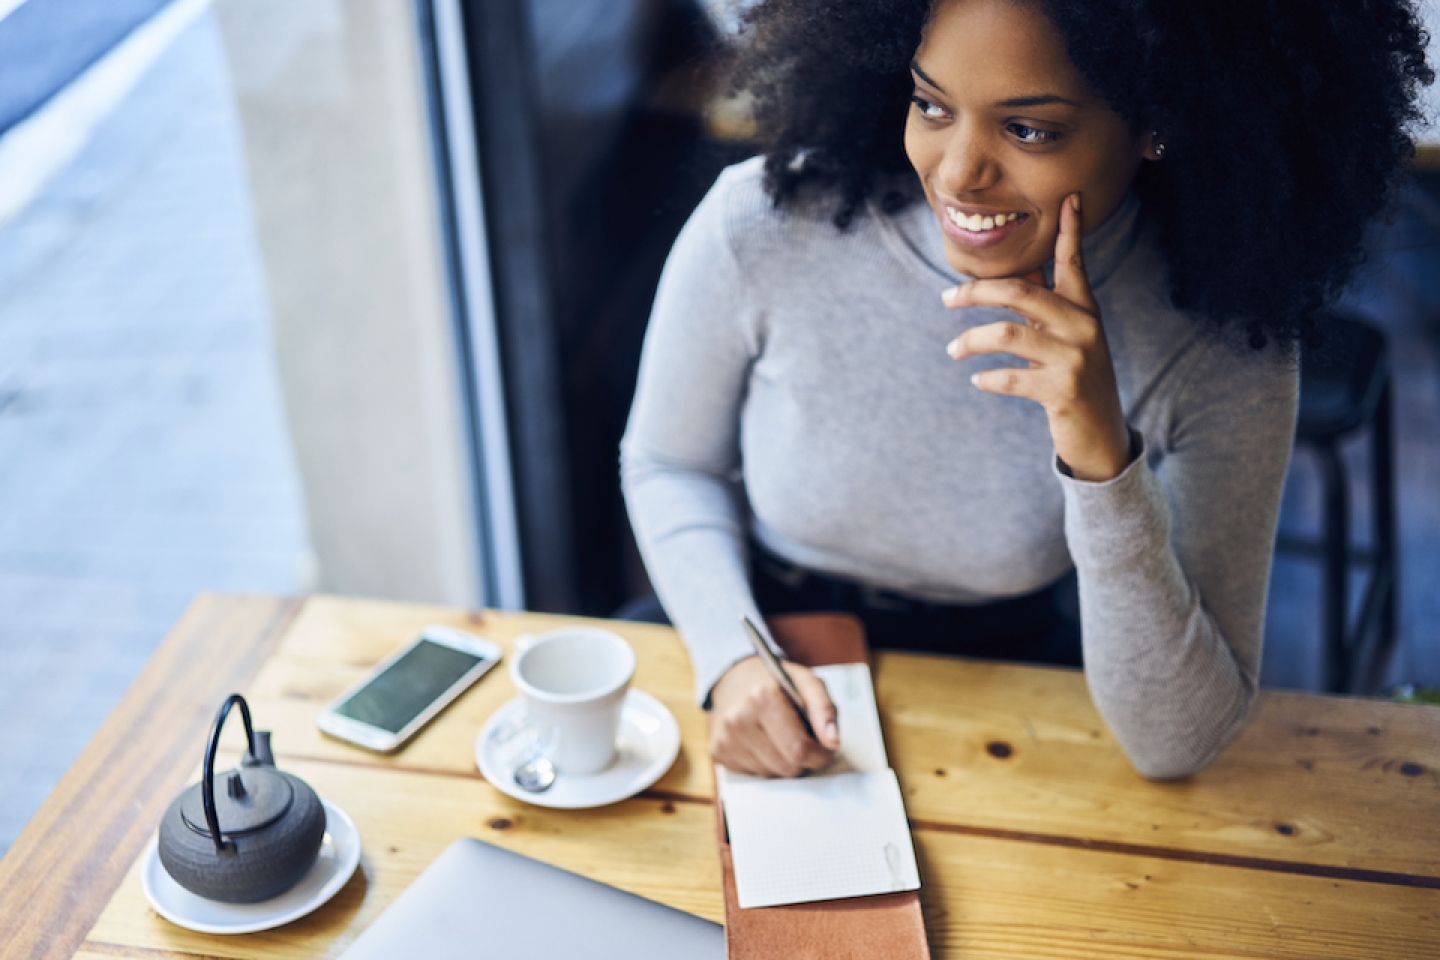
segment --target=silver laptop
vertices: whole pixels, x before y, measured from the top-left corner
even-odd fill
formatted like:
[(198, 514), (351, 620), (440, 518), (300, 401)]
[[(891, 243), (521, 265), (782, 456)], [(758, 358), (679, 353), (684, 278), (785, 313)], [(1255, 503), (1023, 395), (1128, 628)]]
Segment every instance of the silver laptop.
[(453, 842), (342, 955), (342, 960), (461, 960), (556, 960), (561, 957), (592, 960), (725, 960), (723, 926), (474, 839), (464, 838)]

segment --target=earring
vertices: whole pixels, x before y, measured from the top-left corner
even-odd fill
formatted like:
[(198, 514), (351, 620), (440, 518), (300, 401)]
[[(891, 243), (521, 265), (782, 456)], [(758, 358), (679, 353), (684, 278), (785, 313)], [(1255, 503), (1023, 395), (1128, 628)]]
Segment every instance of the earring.
[(1158, 132), (1152, 132), (1152, 150), (1156, 161), (1164, 160), (1167, 150), (1167, 145), (1160, 137)]

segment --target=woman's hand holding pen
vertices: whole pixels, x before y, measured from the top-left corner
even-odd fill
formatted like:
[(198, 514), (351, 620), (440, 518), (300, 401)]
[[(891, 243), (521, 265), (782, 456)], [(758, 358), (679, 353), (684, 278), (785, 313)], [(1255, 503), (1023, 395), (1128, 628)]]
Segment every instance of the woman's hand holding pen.
[(983, 306), (1008, 308), (1023, 317), (1026, 323), (998, 322), (966, 330), (946, 348), (954, 359), (1005, 352), (1029, 361), (1029, 369), (1002, 368), (976, 372), (971, 381), (981, 390), (1033, 399), (1046, 409), (1056, 454), (1078, 480), (1105, 481), (1117, 476), (1130, 463), (1130, 441), (1097, 304), (1091, 292), (1081, 253), (1081, 215), (1079, 194), (1072, 194), (1063, 202), (1055, 252), (1055, 288), (1049, 291), (1037, 277), (976, 280), (945, 291), (943, 298), (946, 305), (957, 308)]
[(839, 746), (836, 711), (823, 682), (809, 669), (787, 661), (785, 667), (805, 702), (806, 713), (818, 739), (810, 738), (789, 699), (756, 656), (750, 656), (731, 667), (712, 688), (709, 746), (712, 759), (732, 771), (766, 777), (796, 777), (807, 771), (823, 769), (831, 763)]

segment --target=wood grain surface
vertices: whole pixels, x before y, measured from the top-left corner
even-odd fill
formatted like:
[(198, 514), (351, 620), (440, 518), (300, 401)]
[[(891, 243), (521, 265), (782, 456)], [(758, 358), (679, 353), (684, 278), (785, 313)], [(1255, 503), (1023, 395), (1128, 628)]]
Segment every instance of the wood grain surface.
[[(630, 801), (593, 811), (549, 811), (514, 801), (487, 784), (475, 769), (473, 743), (482, 721), (515, 694), (503, 665), (441, 714), (411, 745), (392, 756), (375, 755), (320, 735), (313, 720), (322, 706), (427, 623), (448, 623), (510, 645), (517, 635), (577, 622), (574, 618), (495, 613), (314, 597), (299, 609), (271, 599), (206, 598), (189, 613), (25, 836), (24, 858), (0, 862), (0, 918), (20, 903), (44, 901), (22, 950), (0, 940), (0, 956), (149, 957), (330, 957), (338, 955), (452, 839), (473, 835), (714, 920), (722, 917), (703, 717), (691, 700), (691, 673), (683, 648), (669, 628), (606, 623), (634, 644), (640, 661), (635, 684), (667, 704), (683, 730), (680, 759), (655, 788)], [(1097, 715), (1076, 672), (888, 654), (875, 661), (877, 692), (890, 757), (901, 779), (920, 857), (927, 927), (935, 957), (1440, 958), (1440, 781), (1440, 709), (1268, 692), (1243, 737), (1202, 774), (1180, 783), (1152, 784), (1135, 774)], [(218, 700), (233, 687), (247, 693), (259, 728), (271, 729), (279, 764), (301, 776), (357, 820), (365, 849), (360, 870), (336, 899), (305, 920), (262, 934), (223, 938), (189, 933), (157, 917), (142, 898), (134, 858), (172, 796), (197, 771), (202, 739)], [(129, 814), (118, 827), (91, 820), (66, 797), (89, 796), (106, 777), (105, 762), (126, 744), (145, 756), (125, 762), (165, 768), (165, 788), (116, 783), (108, 794)], [(192, 666), (229, 657), (231, 677), (254, 673), (208, 696), (195, 682), (188, 714), (166, 705), (177, 680), (219, 671)], [(89, 846), (91, 866), (78, 870), (50, 844)], [(132, 731), (159, 727), (161, 747), (135, 747)], [(70, 896), (82, 919), (64, 922)], [(66, 939), (43, 942), (58, 925)]]
[(281, 598), (202, 595), (194, 601), (97, 733), (0, 862), (0, 957), (66, 957), (74, 952), (204, 752), (204, 735), (223, 696), (245, 685), (278, 642), (301, 603)]
[[(1155, 783), (1138, 776), (1099, 716), (1077, 671), (881, 652), (874, 660), (875, 680), (888, 748), (913, 822), (968, 826), (993, 836), (1016, 835), (1054, 844), (1070, 840), (1204, 861), (1296, 864), (1295, 870), (1330, 872), (1343, 879), (1367, 876), (1440, 887), (1440, 831), (1421, 828), (1440, 823), (1440, 709), (1266, 691), (1248, 729), (1210, 767), (1184, 782)], [(318, 733), (313, 718), (325, 704), (428, 622), (443, 622), (481, 633), (509, 648), (514, 636), (576, 621), (530, 615), (472, 613), (314, 598), (254, 684), (254, 701), (283, 751), (299, 757), (373, 762), (412, 770), (475, 774), (471, 743), (484, 718), (516, 694), (507, 674), (497, 671), (450, 708), (416, 743), (391, 757), (377, 758)], [(692, 798), (710, 798), (714, 789), (705, 756), (705, 722), (692, 700), (692, 674), (682, 645), (670, 628), (594, 621), (623, 634), (640, 655), (636, 685), (663, 701), (681, 723), (682, 757), (655, 790)]]
[(1411, 705), (1265, 691), (1248, 728), (1207, 768), (1183, 782), (1155, 783), (1137, 776), (1094, 708), (1079, 672), (894, 654), (878, 658), (875, 681), (886, 737), (912, 820), (988, 828), (994, 832), (1077, 839), (1198, 860), (1295, 862), (1308, 870), (1328, 867), (1335, 876), (1389, 875), (1394, 882), (1440, 886), (1440, 793), (1440, 709), (1413, 709)]

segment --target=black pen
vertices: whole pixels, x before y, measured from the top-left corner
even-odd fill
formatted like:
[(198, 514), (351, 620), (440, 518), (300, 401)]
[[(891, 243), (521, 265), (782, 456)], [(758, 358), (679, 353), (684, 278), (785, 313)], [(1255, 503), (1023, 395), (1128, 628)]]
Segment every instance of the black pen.
[(798, 716), (807, 735), (818, 743), (818, 739), (810, 723), (800, 692), (778, 658), (765, 641), (756, 627), (747, 616), (742, 615), (740, 619), (759, 658), (790, 701)]

